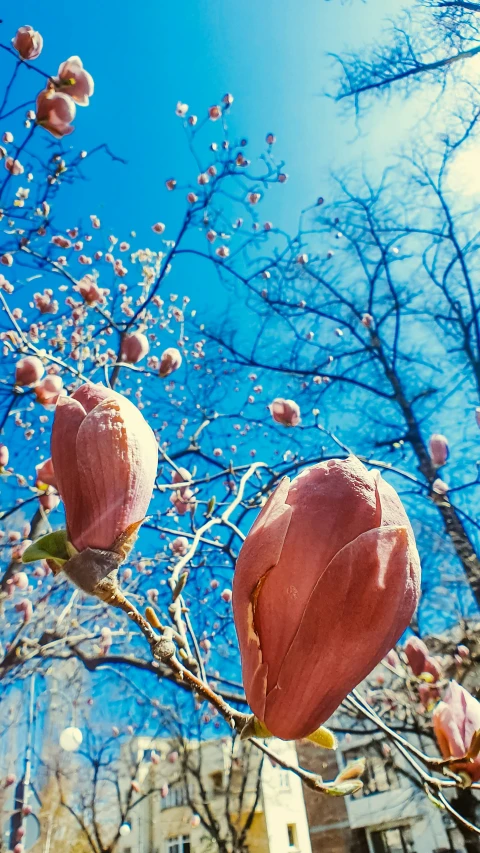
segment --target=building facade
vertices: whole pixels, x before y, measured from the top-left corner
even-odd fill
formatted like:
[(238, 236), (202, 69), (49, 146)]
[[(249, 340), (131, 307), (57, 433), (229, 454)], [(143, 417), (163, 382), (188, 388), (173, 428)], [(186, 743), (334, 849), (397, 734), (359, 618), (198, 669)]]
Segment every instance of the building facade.
[(394, 762), (389, 756), (389, 748), (382, 738), (362, 735), (344, 739), (336, 753), (326, 753), (306, 741), (298, 745), (300, 763), (319, 773), (326, 779), (332, 779), (349, 761), (362, 757), (366, 760), (365, 772), (362, 778), (364, 788), (352, 796), (341, 798), (319, 797), (309, 790), (304, 791), (310, 830), (312, 853), (435, 853), (465, 853), (464, 842), (461, 834), (447, 814), (433, 805), (411, 777), (408, 764), (396, 753)]
[[(188, 743), (188, 762), (194, 771), (185, 773), (184, 763), (169, 741), (138, 738), (137, 745), (141, 761), (138, 779), (141, 791), (151, 791), (132, 812), (132, 818), (118, 847), (118, 853), (212, 853), (217, 850), (232, 850), (232, 825), (239, 832), (247, 820), (246, 848), (249, 853), (312, 853), (305, 803), (300, 779), (290, 772), (273, 765), (259, 750), (250, 748), (247, 753), (238, 739), (233, 748), (230, 738)], [(295, 744), (275, 741), (272, 745), (280, 756), (295, 764), (297, 760)], [(199, 815), (207, 815), (218, 827), (217, 839), (207, 830)], [(220, 846), (218, 838), (225, 840), (225, 847)], [(155, 763), (151, 763), (153, 748)]]

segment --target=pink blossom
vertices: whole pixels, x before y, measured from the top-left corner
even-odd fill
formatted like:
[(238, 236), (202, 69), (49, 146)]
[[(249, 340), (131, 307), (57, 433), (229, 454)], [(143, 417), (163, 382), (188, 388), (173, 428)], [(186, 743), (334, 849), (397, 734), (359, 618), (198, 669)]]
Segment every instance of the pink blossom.
[(40, 33), (34, 30), (32, 26), (27, 25), (19, 28), (15, 36), (12, 40), (12, 44), (23, 60), (32, 60), (38, 58), (42, 50), (43, 44), (43, 39)]
[[(443, 699), (435, 708), (432, 717), (435, 736), (441, 753), (444, 758), (460, 758), (469, 750), (474, 735), (480, 728), (480, 703), (462, 686), (455, 681), (451, 681)], [(476, 756), (474, 760), (456, 763), (451, 768), (456, 772), (462, 771), (468, 774), (473, 782), (480, 781), (480, 756)]]
[(46, 490), (48, 491), (39, 496), (39, 502), (43, 509), (47, 511), (52, 511), (57, 508), (60, 502), (59, 495), (54, 492), (50, 489)]
[(234, 616), (241, 652), (243, 676), (247, 700), (254, 714), (278, 737), (289, 741), (309, 735), (328, 719), (349, 691), (378, 664), (406, 629), (419, 599), (420, 565), (411, 527), (397, 493), (375, 472), (368, 471), (354, 456), (344, 460), (330, 460), (305, 470), (291, 482), (285, 477), (263, 508), (242, 546), (234, 576), (233, 591)]
[(300, 422), (300, 408), (295, 401), (281, 398), (276, 398), (269, 407), (272, 417), (274, 421), (288, 427), (292, 427), (297, 426)]
[(171, 495), (170, 500), (179, 515), (184, 515), (187, 511), (191, 511), (195, 507), (196, 499), (192, 490), (188, 487), (175, 492)]
[(159, 372), (160, 377), (164, 378), (178, 369), (182, 363), (182, 357), (178, 349), (172, 347), (165, 349), (161, 356)]
[(11, 157), (7, 157), (5, 160), (5, 167), (13, 176), (17, 176), (24, 173), (24, 168), (20, 161)]
[(152, 231), (153, 229), (154, 233), (161, 234), (165, 231), (165, 227), (164, 223), (160, 222), (156, 222), (152, 227)]
[(17, 361), (15, 373), (15, 383), (20, 386), (27, 386), (32, 385), (40, 380), (44, 373), (44, 367), (40, 359), (35, 356), (28, 356)]
[(130, 363), (135, 364), (142, 360), (149, 352), (149, 343), (147, 337), (142, 333), (137, 332), (123, 336), (121, 346), (121, 360)]
[(96, 279), (88, 273), (79, 280), (76, 287), (79, 292), (87, 304), (92, 304), (96, 302), (102, 302), (104, 298), (102, 289), (98, 287)]
[(9, 451), (8, 447), (4, 444), (0, 444), (0, 468), (4, 468), (8, 465), (9, 457)]
[(37, 97), (36, 108), (36, 120), (37, 124), (43, 127), (56, 138), (61, 138), (72, 133), (74, 129), (71, 124), (75, 117), (76, 111), (75, 104), (71, 97), (53, 89), (49, 89), (40, 92)]
[(174, 539), (170, 545), (173, 554), (177, 556), (184, 556), (188, 551), (189, 546), (188, 539), (182, 536), (179, 536)]
[(24, 599), (15, 605), (15, 610), (23, 615), (23, 619), (24, 623), (29, 622), (33, 614), (33, 606), (31, 601), (27, 599)]
[(60, 493), (64, 503), (68, 530), (71, 541), (79, 551), (88, 547), (110, 549), (116, 540), (130, 525), (142, 521), (150, 501), (157, 470), (158, 449), (154, 434), (137, 408), (125, 397), (100, 385), (87, 384), (81, 386), (72, 397), (60, 397), (57, 405), (52, 434), (52, 459)]
[(69, 96), (80, 106), (88, 106), (90, 97), (94, 94), (94, 81), (90, 74), (83, 68), (83, 64), (81, 60), (78, 56), (72, 56), (60, 65), (58, 72), (58, 77), (54, 79), (55, 86), (58, 92), (62, 92)]
[(35, 386), (35, 394), (38, 402), (44, 405), (54, 405), (57, 401), (63, 389), (63, 381), (61, 377), (57, 375), (51, 375), (49, 374)]
[(231, 602), (232, 598), (232, 591), (229, 589), (224, 589), (221, 594), (221, 596), (222, 600), (228, 603)]
[(435, 467), (441, 467), (447, 462), (449, 454), (448, 440), (443, 434), (434, 434), (430, 437), (429, 444), (430, 458)]

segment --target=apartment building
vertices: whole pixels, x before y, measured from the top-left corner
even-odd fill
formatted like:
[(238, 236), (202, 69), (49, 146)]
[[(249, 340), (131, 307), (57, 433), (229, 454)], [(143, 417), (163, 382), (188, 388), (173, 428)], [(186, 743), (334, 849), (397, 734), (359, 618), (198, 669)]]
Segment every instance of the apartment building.
[(354, 795), (344, 798), (319, 797), (309, 790), (304, 791), (311, 838), (312, 853), (448, 853), (465, 853), (462, 835), (447, 814), (431, 804), (423, 792), (410, 777), (408, 764), (397, 753), (394, 761), (389, 759), (381, 736), (361, 735), (343, 739), (337, 753), (328, 753), (307, 742), (298, 743), (299, 762), (327, 778), (333, 778), (349, 760), (366, 757), (366, 768), (363, 776), (364, 788)]
[[(227, 839), (230, 821), (234, 826), (241, 826), (248, 819), (248, 853), (312, 853), (301, 780), (292, 773), (274, 765), (257, 750), (250, 748), (247, 754), (238, 740), (232, 749), (231, 739), (218, 739), (201, 742), (189, 741), (188, 748), (192, 765), (196, 768), (194, 774), (181, 772), (182, 758), (177, 756), (170, 741), (137, 738), (136, 747), (142, 760), (138, 777), (142, 790), (156, 790), (137, 805), (117, 853), (211, 853), (221, 848), (199, 819), (196, 810), (202, 814), (206, 805), (217, 824), (219, 837)], [(295, 744), (272, 740), (272, 748), (293, 764), (297, 763)], [(155, 764), (151, 759), (153, 748)]]

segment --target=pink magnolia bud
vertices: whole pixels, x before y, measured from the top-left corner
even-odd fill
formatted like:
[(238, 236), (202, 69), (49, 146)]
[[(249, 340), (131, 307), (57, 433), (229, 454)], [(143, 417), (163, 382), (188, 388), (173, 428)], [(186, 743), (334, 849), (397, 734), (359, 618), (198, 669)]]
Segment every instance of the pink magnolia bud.
[(17, 843), (13, 849), (13, 853), (24, 853), (24, 851), (25, 849), (23, 844), (21, 843)]
[(44, 373), (44, 367), (40, 359), (35, 356), (28, 356), (16, 362), (15, 383), (20, 386), (25, 386), (32, 385), (40, 380)]
[(15, 610), (23, 615), (23, 620), (26, 624), (31, 618), (33, 614), (33, 606), (31, 600), (24, 599), (15, 605)]
[(387, 653), (385, 660), (388, 665), (395, 669), (400, 668), (400, 660), (398, 655), (396, 651), (393, 649)]
[(29, 582), (27, 574), (21, 571), (14, 574), (12, 578), (12, 581), (16, 588), (23, 591), (28, 588)]
[(272, 417), (274, 421), (288, 427), (292, 427), (298, 425), (300, 422), (300, 409), (298, 405), (295, 401), (281, 398), (276, 398), (269, 407)]
[(35, 394), (38, 402), (44, 405), (54, 405), (57, 401), (63, 389), (63, 381), (61, 377), (57, 375), (53, 375), (49, 374), (35, 386)]
[(131, 785), (132, 790), (137, 793), (139, 793), (141, 789), (141, 787), (139, 783), (135, 780), (132, 780)]
[(187, 511), (191, 511), (195, 507), (196, 499), (192, 490), (188, 487), (181, 489), (171, 495), (170, 500), (179, 515), (184, 515)]
[(185, 467), (181, 467), (177, 470), (173, 470), (171, 475), (172, 483), (189, 483), (192, 479), (192, 475)]
[(162, 798), (166, 798), (167, 797), (169, 792), (169, 788), (168, 784), (163, 784), (160, 790), (161, 796)]
[(242, 546), (234, 576), (233, 591), (234, 618), (239, 641), (247, 702), (256, 716), (276, 736), (289, 741), (309, 735), (327, 720), (352, 688), (376, 666), (404, 632), (418, 603), (420, 584), (420, 564), (411, 527), (397, 493), (378, 473), (369, 471), (353, 456), (345, 460), (330, 460), (305, 470), (291, 482), (285, 477), (265, 505)]
[(173, 540), (170, 546), (173, 554), (177, 556), (184, 556), (188, 551), (189, 543), (186, 537), (180, 536)]
[(457, 648), (457, 652), (459, 656), (463, 659), (465, 659), (469, 658), (470, 654), (470, 650), (464, 645), (459, 645)]
[(408, 638), (407, 642), (405, 643), (404, 650), (409, 665), (414, 675), (418, 677), (421, 673), (426, 671), (424, 667), (429, 656), (429, 650), (423, 641), (418, 636), (413, 636)]
[(131, 525), (143, 519), (150, 501), (157, 469), (158, 449), (154, 434), (138, 409), (125, 397), (100, 385), (84, 384), (70, 397), (60, 397), (56, 409), (51, 442), (52, 459), (59, 490), (65, 506), (67, 526), (70, 539), (79, 551), (86, 548), (109, 549), (119, 536)]
[(5, 160), (5, 168), (14, 176), (20, 175), (24, 173), (24, 168), (20, 161), (11, 157), (7, 157)]
[(153, 229), (154, 233), (161, 234), (165, 231), (165, 225), (160, 222), (156, 222), (152, 227), (152, 231)]
[(39, 500), (40, 505), (47, 511), (52, 511), (58, 507), (60, 500), (59, 495), (50, 490), (46, 493), (40, 495)]
[(150, 756), (150, 760), (152, 764), (157, 765), (161, 762), (161, 757), (153, 750), (152, 749)]
[(55, 86), (58, 92), (62, 92), (69, 96), (80, 106), (88, 106), (90, 97), (94, 94), (94, 81), (90, 74), (83, 68), (83, 64), (81, 60), (78, 56), (72, 56), (60, 65), (58, 72), (58, 77), (54, 79)]
[[(480, 703), (462, 686), (455, 681), (451, 681), (443, 699), (435, 708), (432, 716), (434, 732), (441, 753), (444, 758), (463, 756), (469, 749), (474, 735), (480, 728)], [(476, 756), (473, 761), (455, 764), (453, 769), (457, 772), (462, 771), (467, 773), (474, 782), (478, 782), (480, 778), (480, 756)]]
[(56, 138), (61, 138), (72, 133), (74, 129), (71, 124), (75, 117), (76, 111), (75, 104), (72, 98), (53, 89), (49, 89), (40, 92), (37, 97), (36, 108), (36, 120), (37, 124), (43, 127)]
[(52, 459), (48, 457), (48, 459), (36, 466), (36, 483), (37, 487), (41, 488), (43, 484), (57, 488), (57, 486)]
[(7, 466), (8, 465), (9, 457), (9, 450), (7, 446), (3, 444), (0, 444), (0, 467), (3, 468)]
[(174, 762), (175, 764), (178, 759), (179, 755), (177, 751), (171, 751), (167, 756), (167, 758), (168, 762), (173, 764)]
[(98, 286), (94, 276), (87, 274), (78, 281), (76, 288), (79, 292), (84, 300), (89, 304), (103, 301), (104, 298), (102, 289)]
[(217, 105), (214, 105), (209, 108), (208, 113), (210, 120), (214, 121), (218, 120), (221, 116), (222, 112), (221, 108)]
[(443, 466), (447, 462), (449, 455), (448, 439), (443, 434), (433, 434), (429, 441), (429, 447), (431, 462), (437, 467)]
[(221, 594), (221, 596), (222, 600), (228, 603), (231, 602), (232, 598), (232, 591), (229, 589), (224, 589)]
[(445, 481), (439, 478), (436, 478), (432, 485), (432, 491), (439, 495), (444, 495), (448, 493), (450, 487)]
[(199, 827), (200, 823), (200, 817), (197, 813), (191, 816), (190, 823), (193, 828)]
[(15, 775), (13, 774), (8, 774), (5, 779), (5, 784), (4, 782), (5, 787), (9, 787), (15, 783), (16, 779)]
[(182, 363), (182, 357), (178, 349), (174, 348), (167, 348), (162, 354), (160, 363), (159, 374), (162, 379), (169, 375), (180, 367)]
[(137, 363), (143, 359), (149, 352), (149, 343), (147, 337), (143, 334), (138, 332), (123, 336), (121, 347), (121, 360), (133, 364)]
[(438, 699), (440, 694), (438, 688), (434, 687), (430, 684), (423, 683), (419, 685), (418, 689), (420, 700), (423, 706), (430, 711), (432, 703), (435, 703)]
[(23, 60), (32, 60), (38, 58), (42, 50), (43, 44), (43, 39), (40, 33), (34, 30), (33, 27), (27, 25), (19, 28), (15, 36), (12, 40), (12, 44), (15, 49)]

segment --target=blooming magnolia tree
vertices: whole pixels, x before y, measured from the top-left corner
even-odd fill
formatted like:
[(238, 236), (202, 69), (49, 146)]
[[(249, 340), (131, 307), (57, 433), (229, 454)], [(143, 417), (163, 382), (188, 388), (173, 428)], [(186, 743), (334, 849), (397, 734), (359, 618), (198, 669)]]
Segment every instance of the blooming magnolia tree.
[[(179, 101), (176, 111), (194, 155), (194, 170), (187, 182), (167, 176), (164, 192), (185, 194), (185, 210), (180, 222), (153, 222), (147, 244), (106, 231), (93, 210), (87, 228), (54, 219), (56, 203), (95, 152), (113, 156), (107, 146), (77, 154), (61, 140), (72, 133), (76, 106), (88, 106), (94, 83), (77, 56), (62, 62), (56, 76), (40, 70), (42, 39), (31, 27), (21, 27), (7, 51), (13, 67), (2, 105), (5, 177), (0, 188), (3, 224), (0, 285), (2, 358), (2, 574), (3, 646), (0, 673), (6, 690), (36, 675), (48, 680), (56, 667), (86, 668), (100, 697), (109, 668), (129, 679), (132, 690), (145, 690), (152, 711), (180, 706), (196, 713), (213, 734), (232, 730), (284, 767), (267, 738), (309, 738), (323, 748), (334, 748), (336, 738), (324, 725), (342, 702), (353, 705), (398, 743), (398, 737), (353, 690), (388, 653), (408, 627), (420, 598), (420, 562), (412, 527), (398, 493), (380, 474), (387, 471), (429, 497), (459, 559), (458, 587), (466, 586), (464, 571), (478, 600), (478, 558), (465, 513), (451, 501), (437, 471), (447, 462), (448, 441), (439, 429), (426, 442), (416, 410), (433, 392), (401, 378), (404, 297), (398, 294), (389, 271), (394, 237), (378, 237), (373, 200), (349, 197), (355, 213), (341, 225), (333, 211), (317, 222), (317, 234), (347, 240), (366, 277), (353, 297), (337, 286), (336, 275), (351, 285), (352, 256), (332, 275), (327, 269), (334, 251), (310, 257), (303, 228), (293, 238), (257, 214), (266, 192), (280, 192), (288, 176), (274, 155), (275, 135), (267, 132), (265, 152), (252, 164), (245, 139), (232, 140), (229, 119), (233, 98), (228, 93), (200, 119)], [(417, 773), (431, 774), (436, 791), (477, 782), (478, 726), (459, 738), (454, 731), (459, 686), (453, 686), (435, 717), (442, 760), (414, 752)], [(330, 403), (346, 422), (368, 393), (365, 409), (375, 418), (381, 401), (385, 420), (401, 413), (402, 433), (388, 431), (387, 450), (410, 443), (406, 470), (374, 455), (371, 435), (360, 435), (352, 453), (321, 419), (319, 406), (328, 390)], [(182, 263), (196, 261), (217, 286), (245, 305), (220, 326), (212, 312), (202, 317), (182, 282)], [(302, 768), (291, 768), (309, 787), (326, 794), (345, 795), (361, 787), (358, 768), (328, 782)], [(17, 76), (27, 67), (41, 84), (29, 103), (12, 108)], [(453, 317), (448, 328), (462, 339), (469, 359), (470, 326)], [(316, 340), (314, 317), (340, 342), (334, 350), (328, 337)], [(282, 335), (283, 351), (273, 350), (272, 328)], [(351, 390), (349, 414), (340, 393)], [(460, 251), (451, 233), (446, 251)], [(318, 212), (322, 199), (301, 217)], [(407, 469), (418, 461), (421, 477)]]

